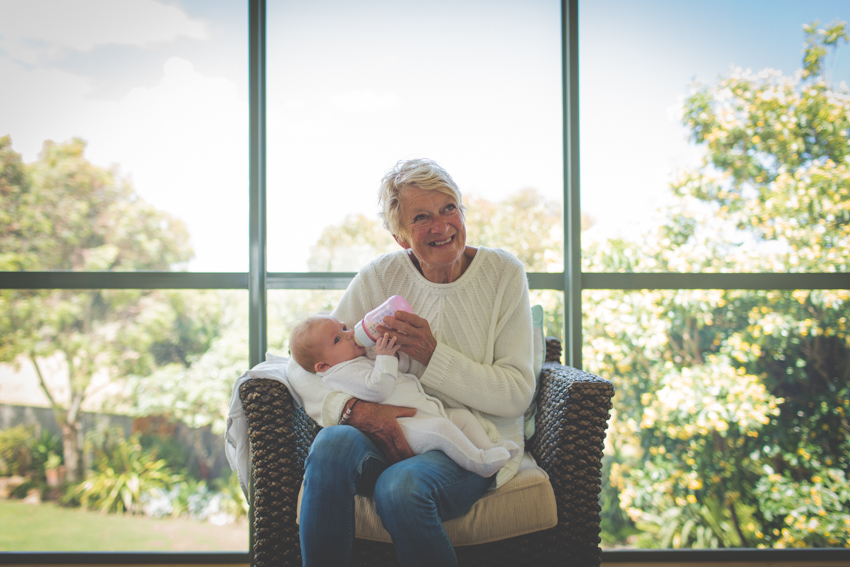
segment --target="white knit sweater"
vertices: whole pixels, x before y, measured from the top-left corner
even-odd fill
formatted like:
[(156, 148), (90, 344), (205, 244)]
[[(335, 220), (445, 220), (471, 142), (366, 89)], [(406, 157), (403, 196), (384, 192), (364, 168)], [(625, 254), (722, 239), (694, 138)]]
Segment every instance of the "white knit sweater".
[[(531, 402), (535, 381), (532, 368), (532, 320), (526, 275), (520, 260), (503, 250), (480, 247), (466, 272), (455, 283), (437, 284), (426, 280), (415, 267), (405, 249), (381, 256), (363, 268), (349, 286), (333, 314), (350, 327), (393, 294), (406, 298), (415, 313), (427, 320), (438, 343), (427, 368), (413, 360), (409, 372), (418, 376), (427, 394), (439, 398), (447, 408), (466, 407), (472, 411), (494, 443), (508, 438), (523, 447), (523, 415)], [(316, 375), (301, 370), (291, 361), (287, 372), (292, 384), (304, 400), (306, 410), (319, 424), (336, 424), (349, 395), (339, 392), (332, 392)], [(501, 486), (516, 473), (522, 456), (521, 452), (498, 473), (495, 486)]]

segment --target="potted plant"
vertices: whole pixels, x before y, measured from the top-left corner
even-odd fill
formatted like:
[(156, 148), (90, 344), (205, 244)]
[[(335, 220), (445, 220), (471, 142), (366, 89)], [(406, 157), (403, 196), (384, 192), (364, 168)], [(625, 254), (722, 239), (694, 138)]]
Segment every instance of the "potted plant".
[(45, 466), (45, 475), (48, 486), (56, 488), (64, 481), (65, 471), (65, 467), (61, 464), (62, 460), (60, 456), (52, 451), (49, 451)]

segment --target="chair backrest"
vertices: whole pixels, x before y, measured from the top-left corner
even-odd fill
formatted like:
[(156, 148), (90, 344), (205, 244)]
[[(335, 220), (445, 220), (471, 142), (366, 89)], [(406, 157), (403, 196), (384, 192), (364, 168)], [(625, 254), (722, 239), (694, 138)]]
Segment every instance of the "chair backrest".
[(535, 387), (532, 402), (528, 409), (524, 415), (524, 427), (525, 439), (529, 439), (534, 434), (535, 428), (535, 420), (537, 409), (536, 399), (539, 387), (542, 367), (546, 353), (546, 346), (543, 329), (544, 312), (542, 306), (535, 304), (532, 308), (533, 330), (533, 369), (535, 377)]

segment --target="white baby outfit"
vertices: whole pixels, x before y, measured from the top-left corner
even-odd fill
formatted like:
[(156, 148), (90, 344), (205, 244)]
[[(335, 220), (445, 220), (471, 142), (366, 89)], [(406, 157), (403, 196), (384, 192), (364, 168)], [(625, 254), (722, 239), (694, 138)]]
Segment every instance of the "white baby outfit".
[(325, 385), (365, 401), (415, 408), (417, 412), (414, 417), (399, 418), (399, 423), (414, 455), (431, 450), (440, 450), (462, 467), (486, 478), (498, 472), (508, 461), (519, 453), (519, 445), (509, 440), (492, 443), (484, 429), (471, 412), (464, 408), (445, 409), (439, 400), (426, 394), (415, 375), (403, 373), (409, 368), (409, 358), (401, 352), (398, 359), (394, 356), (378, 355), (373, 359), (374, 348), (366, 353), (369, 358), (361, 356), (335, 365), (325, 372), (318, 373)]

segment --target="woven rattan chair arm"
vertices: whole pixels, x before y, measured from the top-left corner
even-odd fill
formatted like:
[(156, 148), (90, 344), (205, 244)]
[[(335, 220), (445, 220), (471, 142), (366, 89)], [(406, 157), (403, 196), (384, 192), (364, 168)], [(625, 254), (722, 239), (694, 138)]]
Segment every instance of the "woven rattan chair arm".
[(295, 408), (291, 395), (284, 385), (274, 380), (254, 379), (243, 384), (239, 391), (248, 424), (252, 453), (254, 524), (254, 563), (259, 566), (272, 565), (301, 565), (298, 529), (296, 522), (297, 500), (303, 476), (304, 464), (309, 448), (319, 428), (301, 409)]
[(544, 363), (537, 401), (538, 407), (535, 436), (530, 439), (530, 448), (539, 464), (551, 475), (559, 475), (563, 462), (572, 462), (577, 458), (592, 464), (601, 461), (605, 435), (614, 393), (613, 384), (609, 381), (581, 370), (555, 363)]
[(535, 434), (529, 441), (531, 451), (540, 466), (548, 473), (556, 496), (560, 528), (564, 537), (569, 537), (573, 550), (584, 550), (589, 558), (597, 557), (600, 531), (600, 514), (601, 470), (605, 435), (614, 392), (612, 383), (592, 374), (556, 363), (545, 363), (541, 378)]

